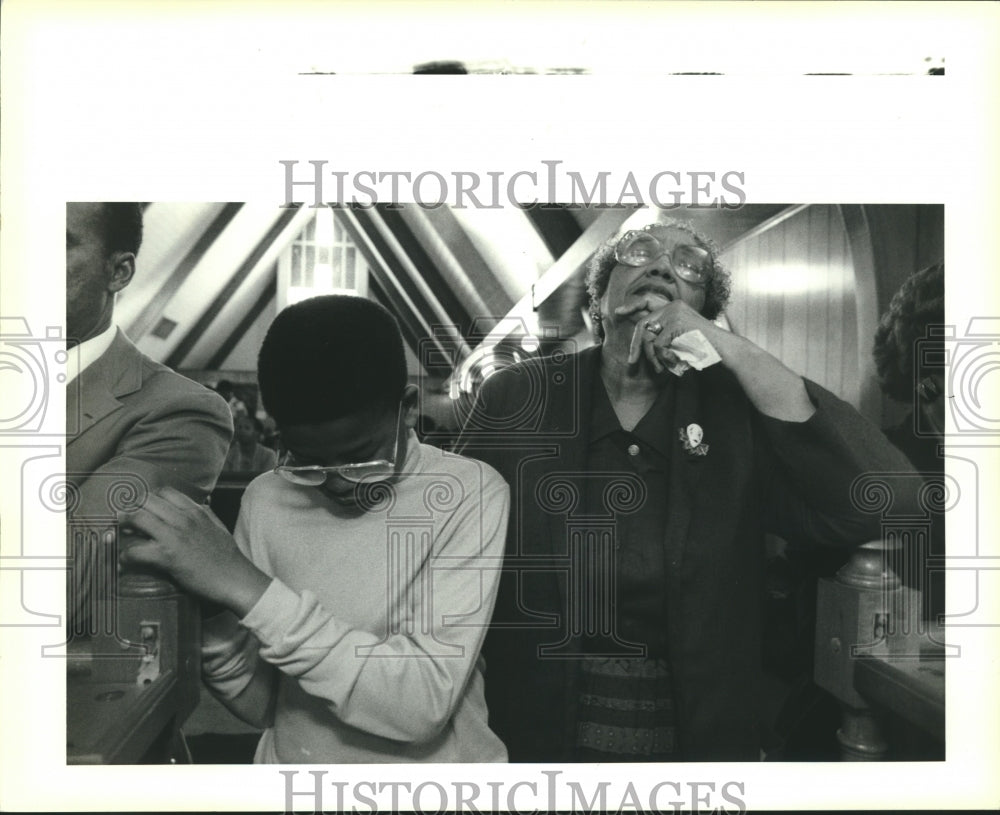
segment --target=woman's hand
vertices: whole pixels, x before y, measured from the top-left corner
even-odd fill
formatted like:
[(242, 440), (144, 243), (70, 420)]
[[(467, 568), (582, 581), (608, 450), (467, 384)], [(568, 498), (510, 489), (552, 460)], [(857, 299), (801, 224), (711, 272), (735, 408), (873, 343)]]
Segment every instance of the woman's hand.
[(772, 355), (750, 341), (721, 328), (681, 300), (667, 302), (654, 295), (649, 295), (614, 310), (617, 316), (640, 315), (631, 340), (628, 364), (633, 366), (644, 356), (657, 375), (680, 360), (669, 348), (676, 337), (690, 330), (700, 330), (719, 355), (722, 364), (734, 373), (751, 402), (762, 414), (786, 421), (804, 422), (814, 414), (815, 408), (808, 396), (802, 379)]
[(621, 318), (636, 314), (645, 314), (635, 325), (629, 349), (628, 364), (633, 366), (644, 356), (657, 375), (680, 360), (669, 348), (674, 339), (687, 331), (700, 330), (712, 344), (716, 345), (717, 335), (726, 333), (682, 300), (664, 302), (663, 298), (648, 295), (631, 303), (615, 308), (615, 314)]
[(164, 572), (182, 587), (204, 598), (224, 605), (241, 617), (247, 614), (272, 581), (240, 552), (233, 538), (207, 507), (198, 504), (176, 490), (166, 487), (151, 493), (144, 506), (135, 512), (119, 512), (121, 550), (118, 557), (122, 564), (153, 567)]

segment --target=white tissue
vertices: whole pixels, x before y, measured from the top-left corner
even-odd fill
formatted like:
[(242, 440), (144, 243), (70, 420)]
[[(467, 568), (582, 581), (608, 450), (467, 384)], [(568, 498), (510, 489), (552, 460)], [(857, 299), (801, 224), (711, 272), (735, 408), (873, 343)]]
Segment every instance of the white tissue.
[(676, 376), (681, 376), (690, 368), (701, 370), (721, 361), (721, 357), (705, 337), (701, 331), (696, 329), (681, 334), (672, 341), (670, 349), (681, 360), (667, 369)]

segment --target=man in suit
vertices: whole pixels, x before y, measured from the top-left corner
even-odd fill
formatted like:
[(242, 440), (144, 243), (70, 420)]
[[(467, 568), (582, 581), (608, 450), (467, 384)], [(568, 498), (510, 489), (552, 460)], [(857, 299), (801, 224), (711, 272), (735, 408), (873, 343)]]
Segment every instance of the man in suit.
[[(710, 241), (684, 225), (660, 222), (615, 236), (592, 258), (588, 284), (598, 345), (577, 354), (556, 355), (506, 368), (484, 382), (458, 448), (493, 465), (511, 484), (511, 510), (504, 570), (486, 647), (486, 686), (491, 726), (506, 743), (511, 761), (596, 761), (759, 760), (757, 680), (760, 674), (765, 531), (779, 534), (796, 545), (851, 546), (881, 537), (879, 514), (865, 511), (851, 491), (856, 478), (867, 473), (912, 473), (909, 463), (854, 409), (814, 383), (806, 381), (756, 345), (712, 323), (728, 299), (729, 280)], [(718, 362), (682, 373), (675, 340), (696, 330), (714, 351)], [(903, 478), (895, 488), (898, 509), (917, 500), (903, 492)]]
[(67, 443), (66, 447), (71, 566), (67, 602), (70, 627), (75, 634), (97, 633), (94, 605), (113, 578), (116, 565), (114, 550), (116, 510), (141, 502), (149, 491), (161, 486), (172, 486), (200, 502), (206, 500), (223, 466), (232, 433), (232, 416), (221, 397), (142, 354), (113, 322), (115, 295), (131, 283), (142, 235), (142, 211), (137, 203), (68, 203), (66, 231), (68, 371), (79, 380), (67, 388)]

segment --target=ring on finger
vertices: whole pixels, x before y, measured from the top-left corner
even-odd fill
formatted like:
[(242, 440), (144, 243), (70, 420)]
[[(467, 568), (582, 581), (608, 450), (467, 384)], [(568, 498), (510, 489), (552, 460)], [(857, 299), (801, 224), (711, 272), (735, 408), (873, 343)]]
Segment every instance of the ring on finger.
[(648, 331), (657, 336), (663, 329), (662, 324), (658, 321), (651, 321), (647, 320), (644, 324), (644, 328)]

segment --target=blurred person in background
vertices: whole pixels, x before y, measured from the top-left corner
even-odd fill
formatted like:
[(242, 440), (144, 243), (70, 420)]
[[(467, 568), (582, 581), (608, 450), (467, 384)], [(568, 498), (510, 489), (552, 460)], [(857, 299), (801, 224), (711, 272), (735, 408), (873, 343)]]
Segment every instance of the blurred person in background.
[(234, 416), (235, 435), (228, 452), (223, 471), (232, 472), (259, 473), (272, 469), (277, 464), (277, 455), (276, 451), (260, 443), (263, 427), (260, 421), (246, 413)]

